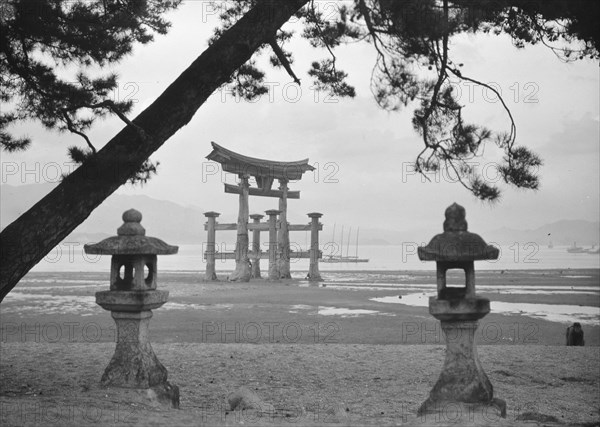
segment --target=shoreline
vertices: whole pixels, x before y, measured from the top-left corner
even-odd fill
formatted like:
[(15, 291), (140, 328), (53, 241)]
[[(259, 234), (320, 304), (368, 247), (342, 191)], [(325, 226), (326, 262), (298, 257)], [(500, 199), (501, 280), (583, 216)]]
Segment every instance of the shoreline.
[[(175, 342), (300, 343), (323, 342), (349, 344), (443, 344), (439, 322), (429, 315), (427, 307), (379, 302), (374, 298), (407, 297), (416, 293), (430, 293), (435, 291), (435, 272), (406, 271), (399, 273), (365, 271), (361, 273), (342, 271), (323, 275), (326, 281), (314, 284), (298, 279), (272, 281), (257, 278), (245, 283), (225, 281), (205, 282), (201, 272), (178, 272), (158, 271), (158, 288), (170, 291), (169, 301), (162, 307), (153, 311), (151, 330), (153, 342)], [(108, 289), (108, 273), (30, 273), (6, 298), (0, 311), (1, 333), (4, 342), (27, 341), (27, 327), (39, 327), (39, 339), (46, 339), (42, 336), (44, 325), (56, 324), (60, 326), (59, 341), (67, 341), (70, 331), (83, 341), (81, 331), (88, 325), (96, 325), (103, 332), (95, 341), (102, 342), (114, 341), (113, 322), (108, 313), (95, 304), (95, 292)], [(570, 270), (507, 271), (503, 273), (477, 272), (478, 295), (488, 298), (495, 304), (546, 304), (558, 308), (562, 305), (595, 307), (600, 315), (600, 269)], [(570, 322), (557, 322), (543, 316), (531, 317), (518, 312), (498, 313), (493, 311), (480, 321), (478, 345), (529, 344), (564, 346), (565, 330)], [(600, 346), (600, 322), (591, 321), (584, 325), (586, 346)], [(448, 283), (460, 283), (465, 278), (463, 272), (451, 272)], [(68, 330), (68, 323), (78, 324), (73, 331)], [(535, 293), (512, 293), (532, 291), (520, 288), (535, 288)], [(546, 294), (540, 293), (539, 286), (549, 290)], [(299, 337), (295, 341), (293, 331), (298, 331)], [(559, 289), (561, 293), (553, 294), (552, 288)]]

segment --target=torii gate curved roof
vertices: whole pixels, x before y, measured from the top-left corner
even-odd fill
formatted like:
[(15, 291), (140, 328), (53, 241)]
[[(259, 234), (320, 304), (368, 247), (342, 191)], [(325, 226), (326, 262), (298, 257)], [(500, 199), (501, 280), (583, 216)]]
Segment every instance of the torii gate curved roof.
[(308, 163), (309, 159), (285, 162), (286, 161), (273, 161), (245, 156), (227, 149), (214, 142), (211, 142), (213, 150), (206, 158), (217, 162), (221, 164), (224, 171), (237, 174), (244, 174), (254, 176), (259, 184), (259, 187), (263, 187), (262, 182), (269, 181), (272, 183), (273, 179), (292, 180), (300, 180), (304, 172), (316, 169)]

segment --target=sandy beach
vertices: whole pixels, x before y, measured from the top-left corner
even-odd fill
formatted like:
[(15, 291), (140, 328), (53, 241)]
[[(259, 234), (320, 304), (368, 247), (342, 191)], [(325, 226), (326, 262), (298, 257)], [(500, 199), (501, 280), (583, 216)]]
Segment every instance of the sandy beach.
[[(439, 375), (444, 355), (444, 339), (438, 322), (429, 315), (427, 307), (380, 301), (384, 298), (399, 298), (435, 290), (434, 272), (327, 272), (324, 283), (313, 285), (299, 278), (275, 282), (255, 279), (248, 283), (204, 282), (199, 272), (162, 272), (159, 277), (159, 288), (170, 290), (169, 302), (155, 311), (150, 325), (152, 344), (161, 362), (168, 368), (170, 381), (181, 388), (181, 409), (168, 411), (146, 405), (143, 398), (100, 387), (99, 379), (114, 350), (114, 324), (109, 314), (94, 303), (94, 293), (108, 288), (107, 273), (30, 273), (2, 304), (0, 312), (1, 331), (0, 400), (4, 425), (58, 425), (199, 425), (260, 425), (303, 424), (386, 425), (421, 422), (415, 425), (442, 425), (452, 420), (415, 419), (415, 413)], [(499, 314), (493, 312), (481, 321), (476, 337), (481, 361), (495, 388), (495, 395), (508, 401), (507, 423), (534, 420), (546, 425), (599, 425), (599, 405), (600, 327), (593, 315), (583, 313), (586, 348), (564, 346), (565, 323), (550, 315), (517, 313)], [(502, 303), (537, 304), (587, 307), (600, 313), (599, 270), (478, 271), (478, 294)], [(225, 396), (242, 386), (251, 388), (278, 410), (272, 415), (229, 413)], [(460, 284), (460, 274), (450, 280)]]
[(196, 0), (0, 0), (0, 427), (233, 426), (600, 427), (600, 31), (600, 1)]

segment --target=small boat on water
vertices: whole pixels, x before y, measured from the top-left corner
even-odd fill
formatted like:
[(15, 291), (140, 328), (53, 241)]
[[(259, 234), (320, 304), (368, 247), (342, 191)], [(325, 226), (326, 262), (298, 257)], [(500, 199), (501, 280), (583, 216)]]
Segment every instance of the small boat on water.
[(320, 262), (325, 263), (364, 263), (369, 262), (369, 259), (358, 258), (354, 256), (333, 256), (331, 255), (321, 259)]
[(568, 248), (567, 247), (567, 252), (570, 253), (584, 253), (585, 251), (585, 249), (583, 247), (579, 246), (578, 247), (575, 241), (572, 246)]
[(596, 245), (592, 245), (591, 249), (586, 249), (580, 246), (577, 246), (575, 241), (573, 245), (567, 249), (567, 252), (572, 253), (579, 253), (596, 254), (600, 253), (600, 248), (596, 249)]
[[(344, 235), (342, 226), (341, 240), (340, 249), (340, 255), (325, 255), (319, 262), (326, 263), (364, 263), (369, 262), (369, 259), (361, 258), (358, 257), (358, 239), (359, 229), (357, 229), (356, 238), (356, 253), (353, 257), (348, 255), (350, 242), (351, 228), (348, 234), (348, 241), (347, 245), (346, 256), (343, 255), (343, 241)], [(332, 240), (335, 241), (335, 223), (334, 226), (333, 236)]]

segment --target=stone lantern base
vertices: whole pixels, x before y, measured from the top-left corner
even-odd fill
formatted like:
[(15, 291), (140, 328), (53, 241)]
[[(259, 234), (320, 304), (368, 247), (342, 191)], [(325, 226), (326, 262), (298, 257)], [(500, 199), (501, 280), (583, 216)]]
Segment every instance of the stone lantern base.
[(467, 404), (469, 411), (479, 411), (489, 415), (493, 413), (504, 418), (506, 414), (506, 403), (502, 400), (493, 397), (493, 386), (484, 371), (479, 361), (475, 344), (475, 333), (478, 326), (478, 320), (489, 313), (489, 300), (482, 298), (451, 300), (442, 300), (430, 298), (430, 313), (441, 320), (441, 325), (446, 341), (446, 356), (442, 371), (428, 398), (420, 407), (418, 414), (437, 413), (448, 411), (449, 407), (458, 404)]
[(127, 312), (112, 312), (112, 316), (116, 323), (118, 340), (114, 354), (102, 377), (102, 383), (105, 385), (132, 388), (148, 388), (163, 383), (167, 380), (167, 371), (157, 358), (148, 339), (148, 325), (153, 313), (149, 310), (137, 313)]
[(123, 291), (104, 291), (96, 293), (97, 303), (107, 310), (111, 310), (111, 314), (116, 324), (117, 342), (115, 352), (102, 377), (101, 382), (104, 386), (143, 390), (147, 390), (152, 399), (162, 405), (179, 408), (179, 388), (167, 382), (167, 371), (155, 355), (149, 339), (149, 323), (153, 313), (148, 307), (156, 308), (162, 306), (167, 300), (168, 292), (164, 291), (131, 292)]

